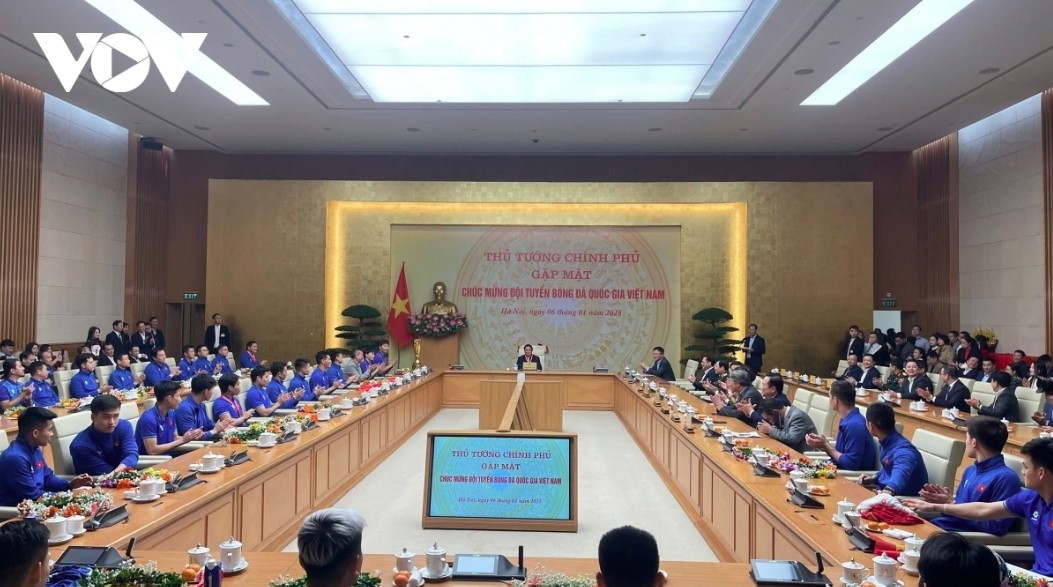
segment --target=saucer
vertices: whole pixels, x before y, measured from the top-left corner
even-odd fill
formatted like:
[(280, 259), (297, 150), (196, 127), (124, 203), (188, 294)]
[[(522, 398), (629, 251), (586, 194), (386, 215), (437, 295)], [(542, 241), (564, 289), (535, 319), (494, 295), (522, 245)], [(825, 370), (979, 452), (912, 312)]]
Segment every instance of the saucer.
[(902, 564), (901, 562), (900, 567), (906, 574), (910, 576), (915, 577), (919, 576), (919, 572), (918, 568), (908, 569), (903, 562)]
[(890, 585), (885, 585), (877, 581), (876, 577), (873, 574), (864, 579), (864, 583), (868, 582), (878, 586), (879, 587), (904, 587), (904, 582), (901, 580), (897, 580)]
[(843, 525), (845, 521), (842, 517), (835, 514), (835, 515), (832, 516), (832, 522), (833, 522), (838, 525)]
[(421, 576), (427, 581), (441, 581), (446, 579), (452, 576), (453, 572), (452, 567), (447, 566), (444, 572), (438, 576), (431, 575), (428, 571), (426, 566), (420, 570)]
[(238, 574), (247, 569), (249, 564), (246, 558), (242, 558), (241, 562), (233, 568), (229, 570), (223, 570), (223, 574), (226, 575)]
[(53, 537), (49, 537), (48, 542), (49, 545), (57, 545), (65, 543), (73, 539), (73, 535), (68, 533), (64, 533)]
[(197, 470), (197, 472), (207, 474), (211, 474), (219, 472), (222, 468), (223, 467), (211, 468), (212, 469), (202, 467)]
[(138, 503), (147, 503), (152, 502), (158, 500), (161, 496), (158, 494), (147, 494), (143, 495), (140, 495), (132, 498), (132, 501)]
[(88, 531), (87, 530), (86, 528), (82, 528), (79, 532), (71, 532), (70, 534), (74, 537), (76, 537), (84, 534)]

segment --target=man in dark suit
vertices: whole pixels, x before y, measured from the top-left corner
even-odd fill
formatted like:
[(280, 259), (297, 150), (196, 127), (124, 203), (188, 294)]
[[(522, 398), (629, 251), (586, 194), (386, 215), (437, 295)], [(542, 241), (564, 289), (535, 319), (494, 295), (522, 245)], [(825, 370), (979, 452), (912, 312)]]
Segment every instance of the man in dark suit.
[(664, 348), (659, 346), (653, 347), (653, 354), (654, 362), (650, 368), (644, 363), (640, 363), (646, 374), (660, 378), (668, 382), (675, 381), (676, 377), (669, 361), (664, 356)]
[(730, 397), (723, 394), (714, 395), (713, 404), (719, 415), (737, 418), (743, 422), (752, 425), (750, 417), (745, 414), (737, 404), (749, 403), (755, 408), (762, 399), (762, 395), (751, 383), (751, 375), (745, 369), (737, 369), (730, 372), (726, 384)]
[(150, 318), (148, 322), (149, 324), (148, 332), (150, 336), (153, 348), (165, 349), (166, 348), (164, 332), (159, 327), (159, 318), (155, 316)]
[(905, 364), (904, 371), (907, 376), (898, 393), (902, 399), (917, 400), (923, 399), (919, 392), (925, 391), (931, 395), (932, 389), (932, 383), (922, 368), (918, 360), (912, 359)]
[(692, 373), (687, 376), (687, 381), (693, 384), (695, 390), (702, 391), (706, 391), (705, 384), (708, 383), (712, 386), (718, 379), (718, 375), (716, 367), (709, 356), (702, 356), (700, 362), (699, 367), (702, 371), (702, 375), (696, 378)]
[(979, 377), (976, 381), (990, 383), (992, 380), (992, 376), (995, 371), (995, 364), (993, 358), (986, 358), (982, 360), (982, 369)]
[(113, 345), (109, 342), (105, 342), (103, 346), (97, 365), (101, 367), (106, 366), (117, 366), (118, 356), (114, 349)]
[(956, 408), (965, 413), (971, 413), (971, 408), (967, 401), (970, 397), (969, 389), (959, 380), (961, 374), (959, 369), (954, 366), (944, 366), (939, 373), (943, 386), (940, 392), (934, 396), (930, 392), (924, 391), (919, 393), (923, 400), (939, 407), (948, 408)]
[(517, 370), (520, 371), (528, 370), (537, 371), (542, 371), (542, 365), (539, 356), (533, 354), (533, 347), (529, 344), (523, 345), (524, 353), (517, 358)]
[(996, 394), (994, 402), (989, 406), (982, 406), (978, 399), (972, 398), (965, 400), (972, 407), (978, 409), (978, 414), (984, 416), (990, 416), (1000, 420), (1004, 419), (1010, 422), (1018, 422), (1023, 421), (1020, 417), (1018, 400), (1015, 394), (1015, 389), (1011, 385), (1011, 377), (1006, 372), (997, 372), (992, 375), (991, 386)]
[(880, 372), (874, 366), (875, 361), (873, 355), (867, 354), (863, 356), (861, 372), (857, 378), (845, 378), (858, 387), (866, 389), (876, 389), (880, 388), (881, 384)]
[(136, 331), (133, 335), (131, 341), (131, 346), (139, 348), (141, 354), (151, 357), (153, 356), (153, 348), (151, 345), (151, 341), (147, 327), (147, 322), (140, 320), (136, 322)]
[(123, 330), (124, 324), (122, 320), (115, 320), (112, 324), (113, 329), (106, 337), (105, 342), (113, 346), (115, 354), (130, 351), (130, 340), (124, 335)]
[(215, 354), (218, 348), (223, 345), (230, 346), (230, 335), (228, 326), (222, 324), (222, 316), (218, 313), (213, 313), (212, 318), (213, 323), (206, 329), (203, 344), (208, 347), (211, 354)]
[(755, 375), (760, 373), (763, 365), (763, 356), (766, 352), (765, 339), (757, 334), (758, 327), (757, 324), (749, 324), (747, 337), (743, 339), (741, 349), (745, 353), (744, 365), (750, 369), (751, 373)]
[(842, 356), (846, 359), (851, 355), (855, 355), (857, 358), (863, 355), (863, 342), (860, 336), (860, 331), (857, 325), (850, 326), (848, 331), (849, 337), (843, 349)]
[(857, 355), (853, 354), (850, 354), (847, 359), (847, 366), (845, 370), (838, 379), (850, 380), (857, 383), (862, 376), (862, 370), (858, 363)]
[(877, 333), (869, 333), (867, 342), (864, 346), (864, 355), (871, 354), (875, 364), (883, 366), (888, 366), (890, 356), (887, 348), (879, 341)]
[(967, 379), (977, 380), (978, 381), (983, 374), (983, 372), (980, 368), (980, 360), (978, 356), (971, 356), (966, 359), (966, 369), (963, 370), (961, 377)]

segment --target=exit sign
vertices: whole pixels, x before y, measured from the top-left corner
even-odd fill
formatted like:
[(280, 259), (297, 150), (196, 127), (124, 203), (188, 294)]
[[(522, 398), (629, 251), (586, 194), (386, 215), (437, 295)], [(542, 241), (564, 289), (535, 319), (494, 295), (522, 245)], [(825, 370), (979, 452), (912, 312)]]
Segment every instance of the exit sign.
[(198, 297), (198, 292), (184, 292), (184, 300), (196, 300)]
[(897, 305), (897, 299), (881, 299), (881, 306), (884, 308), (895, 308)]

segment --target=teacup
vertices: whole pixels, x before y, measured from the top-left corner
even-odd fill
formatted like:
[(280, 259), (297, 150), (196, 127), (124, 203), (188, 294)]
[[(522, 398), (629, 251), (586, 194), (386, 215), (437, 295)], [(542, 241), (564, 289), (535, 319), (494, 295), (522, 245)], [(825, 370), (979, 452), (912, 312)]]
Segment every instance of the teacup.
[(276, 445), (277, 435), (271, 432), (264, 432), (259, 435), (258, 441), (258, 447), (270, 447)]
[(1040, 432), (1039, 434), (1039, 438), (1044, 439), (1048, 439), (1052, 437), (1053, 437), (1053, 435), (1049, 432)]
[(196, 564), (203, 567), (211, 557), (210, 556), (210, 550), (206, 547), (199, 544), (196, 547), (188, 549), (188, 554), (189, 564)]
[(233, 570), (237, 569), (242, 565), (244, 561), (242, 553), (242, 544), (232, 537), (219, 545), (221, 556), (220, 561), (224, 570)]
[(900, 554), (899, 558), (902, 562), (904, 571), (911, 573), (917, 572), (917, 564), (920, 557), (920, 552), (912, 551), (905, 551)]
[(798, 470), (793, 470), (795, 471), (791, 471), (789, 475), (791, 479), (795, 481), (799, 479), (805, 479), (807, 475), (803, 472)]
[(943, 418), (947, 418), (951, 417), (951, 412), (950, 410), (945, 408), (941, 411), (941, 415)]
[(858, 585), (862, 583), (865, 577), (866, 569), (862, 564), (853, 559), (849, 561), (841, 564), (842, 570), (842, 583), (849, 585)]
[(45, 524), (49, 532), (51, 538), (55, 538), (67, 534), (67, 518), (60, 516), (56, 516), (45, 520)]
[(223, 467), (224, 461), (223, 455), (212, 453), (210, 452), (202, 457), (203, 468), (210, 470), (215, 470)]
[(837, 516), (843, 518), (844, 514), (855, 509), (855, 504), (847, 499), (843, 499), (837, 503)]
[(346, 397), (341, 401), (340, 406), (343, 409), (351, 409), (353, 406), (353, 401), (349, 398)]
[(156, 495), (160, 495), (166, 493), (166, 484), (164, 480), (158, 479), (141, 479), (139, 486), (141, 493), (149, 495), (153, 494)]
[(873, 571), (876, 582), (881, 585), (890, 586), (895, 584), (897, 579), (897, 561), (884, 553), (882, 555), (873, 559), (874, 566)]
[(290, 432), (296, 433), (300, 433), (302, 430), (301, 424), (297, 421), (291, 421), (286, 424), (286, 430)]
[(808, 491), (809, 480), (805, 478), (796, 478), (798, 479), (793, 479), (793, 483), (797, 491), (801, 493), (807, 493)]
[(712, 428), (714, 424), (714, 420), (710, 417), (706, 417), (703, 421), (707, 428)]
[(904, 551), (920, 553), (920, 550), (925, 541), (925, 540), (916, 536), (905, 538), (904, 543)]
[(331, 419), (331, 410), (327, 408), (323, 408), (318, 411), (318, 419), (321, 421), (326, 421)]
[(960, 414), (960, 410), (957, 408), (951, 408), (949, 411), (950, 416), (953, 418), (958, 418)]
[(767, 467), (769, 463), (770, 459), (770, 455), (766, 452), (754, 452), (753, 455), (755, 460), (757, 464), (762, 466)]
[(82, 534), (85, 530), (84, 525), (85, 517), (81, 515), (74, 515), (66, 518), (66, 532), (75, 535)]
[(728, 444), (733, 443), (735, 437), (735, 433), (731, 430), (726, 429), (721, 433), (724, 439)]

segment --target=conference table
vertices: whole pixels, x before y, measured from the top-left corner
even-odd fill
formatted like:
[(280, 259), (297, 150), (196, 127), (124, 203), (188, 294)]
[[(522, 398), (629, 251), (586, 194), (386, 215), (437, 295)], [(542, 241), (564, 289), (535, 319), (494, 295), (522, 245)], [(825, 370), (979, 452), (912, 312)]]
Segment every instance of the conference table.
[[(200, 478), (206, 482), (146, 504), (128, 503), (131, 521), (87, 534), (69, 544), (110, 545), (123, 550), (133, 536), (142, 551), (182, 552), (198, 543), (218, 552), (218, 544), (233, 536), (242, 542), (247, 553), (267, 553), (267, 561), (293, 539), (305, 516), (315, 510), (333, 505), (443, 407), (477, 407), (484, 382), (514, 380), (516, 374), (503, 371), (446, 371), (427, 375), (303, 433), (296, 440), (266, 449), (247, 447), (251, 461)], [(801, 560), (812, 566), (818, 551), (832, 577), (839, 575), (839, 564), (854, 558), (870, 568), (870, 555), (854, 550), (841, 527), (831, 520), (839, 500), (846, 498), (857, 504), (874, 494), (845, 479), (823, 480), (831, 495), (817, 498), (826, 509), (803, 509), (789, 502), (785, 474), (777, 478), (755, 477), (751, 466), (696, 429), (692, 434), (641, 391), (639, 385), (615, 374), (546, 372), (526, 375), (526, 386), (535, 381), (548, 383), (565, 409), (614, 411), (664, 481), (680, 508), (670, 503), (669, 515), (687, 515), (722, 562), (744, 563), (753, 558)], [(173, 458), (164, 467), (187, 474), (190, 466), (211, 450), (227, 455), (246, 446), (212, 446)], [(681, 391), (683, 398), (703, 416), (714, 411), (710, 404)], [(254, 566), (244, 573), (246, 584), (263, 584), (272, 577), (261, 577)], [(905, 528), (923, 538), (940, 530), (925, 523)], [(750, 445), (786, 450), (777, 440), (757, 438)], [(716, 572), (714, 567), (684, 566), (684, 575)], [(745, 424), (732, 419), (724, 426), (741, 433), (752, 429)], [(744, 566), (736, 566), (735, 577), (731, 584), (749, 581)], [(576, 568), (569, 558), (554, 560), (552, 569)], [(679, 583), (670, 563), (663, 563), (674, 583)], [(376, 568), (391, 569), (393, 556)], [(904, 577), (907, 587), (916, 585), (916, 578)], [(579, 568), (594, 572), (594, 562)], [(882, 536), (887, 541), (901, 546), (903, 542)], [(668, 384), (671, 394), (680, 391)]]

